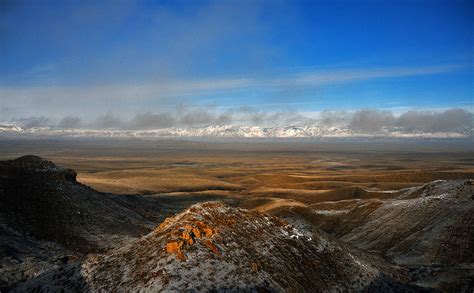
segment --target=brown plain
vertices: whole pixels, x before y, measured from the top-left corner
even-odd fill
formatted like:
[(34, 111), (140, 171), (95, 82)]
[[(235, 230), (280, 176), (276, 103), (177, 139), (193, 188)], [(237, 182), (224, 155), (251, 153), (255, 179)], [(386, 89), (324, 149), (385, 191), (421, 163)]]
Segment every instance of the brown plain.
[(11, 159), (27, 154), (35, 154), (46, 158), (59, 165), (74, 169), (78, 172), (78, 181), (99, 191), (120, 194), (193, 195), (197, 196), (211, 195), (235, 198), (248, 208), (257, 208), (263, 211), (280, 206), (302, 206), (327, 201), (360, 198), (382, 198), (391, 194), (384, 191), (401, 189), (440, 179), (474, 178), (474, 151), (468, 142), (408, 142), (402, 143), (380, 142), (270, 142), (266, 141), (212, 142), (169, 140), (152, 141), (94, 140), (0, 140), (0, 159)]

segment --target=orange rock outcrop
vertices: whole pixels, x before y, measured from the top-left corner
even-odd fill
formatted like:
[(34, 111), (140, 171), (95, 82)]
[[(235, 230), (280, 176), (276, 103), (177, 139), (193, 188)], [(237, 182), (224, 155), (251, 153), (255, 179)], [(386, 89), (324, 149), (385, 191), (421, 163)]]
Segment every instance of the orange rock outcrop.
[[(196, 221), (191, 225), (187, 224), (171, 233), (174, 239), (169, 241), (166, 246), (166, 252), (170, 254), (175, 254), (178, 259), (182, 260), (186, 260), (186, 257), (183, 250), (187, 244), (190, 246), (195, 244), (198, 239), (202, 239), (205, 246), (207, 246), (214, 254), (220, 255), (219, 249), (215, 246), (210, 238), (216, 233), (216, 230), (201, 221)], [(158, 227), (162, 228), (166, 222), (166, 221)]]

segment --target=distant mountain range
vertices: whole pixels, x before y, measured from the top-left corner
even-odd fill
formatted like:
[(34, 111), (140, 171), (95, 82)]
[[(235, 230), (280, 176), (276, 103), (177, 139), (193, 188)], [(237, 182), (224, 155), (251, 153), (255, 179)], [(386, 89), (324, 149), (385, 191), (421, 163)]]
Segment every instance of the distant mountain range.
[(101, 129), (70, 129), (54, 127), (27, 127), (12, 123), (0, 123), (0, 136), (42, 136), (65, 137), (95, 137), (140, 138), (163, 138), (196, 137), (264, 138), (336, 138), (369, 137), (408, 138), (466, 138), (472, 136), (472, 132), (410, 132), (403, 129), (391, 128), (384, 129), (374, 132), (362, 132), (356, 131), (347, 126), (296, 126), (298, 125), (269, 127), (257, 126), (216, 125), (197, 127), (176, 127), (145, 130)]

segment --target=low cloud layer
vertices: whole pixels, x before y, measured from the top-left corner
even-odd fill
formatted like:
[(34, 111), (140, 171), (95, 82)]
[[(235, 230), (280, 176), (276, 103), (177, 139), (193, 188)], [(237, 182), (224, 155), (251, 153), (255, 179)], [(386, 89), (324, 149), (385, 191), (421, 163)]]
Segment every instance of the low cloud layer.
[(58, 127), (67, 129), (70, 128), (78, 128), (82, 127), (82, 121), (80, 118), (72, 116), (66, 116), (59, 121), (58, 126)]
[(353, 115), (349, 125), (354, 130), (365, 133), (371, 133), (378, 132), (386, 128), (397, 129), (406, 132), (461, 132), (463, 133), (472, 132), (474, 114), (462, 109), (449, 109), (441, 112), (425, 111), (410, 111), (403, 113), (399, 116), (395, 116), (389, 111), (384, 111), (367, 109), (358, 111)]
[(396, 119), (393, 114), (389, 111), (385, 111), (370, 109), (363, 109), (365, 110), (360, 110), (354, 113), (350, 121), (350, 127), (355, 130), (361, 132), (367, 132), (369, 133), (378, 131), (385, 127), (393, 126)]
[(458, 132), (472, 131), (474, 114), (462, 109), (451, 109), (440, 113), (426, 112), (411, 111), (404, 113), (395, 121), (397, 126), (407, 130), (415, 130), (427, 132), (450, 131), (460, 131)]
[(19, 119), (18, 122), (18, 123), (27, 128), (38, 127), (49, 126), (50, 124), (51, 123), (49, 118), (42, 116), (31, 116), (33, 117), (28, 117)]
[(146, 112), (137, 114), (129, 118), (122, 117), (109, 113), (101, 115), (90, 121), (85, 121), (79, 117), (67, 116), (54, 123), (45, 117), (33, 117), (18, 119), (14, 121), (27, 128), (48, 126), (65, 129), (79, 128), (92, 129), (148, 130), (175, 127), (198, 127), (214, 125), (238, 125), (272, 127), (277, 126), (318, 126), (323, 128), (340, 127), (350, 129), (356, 133), (382, 133), (386, 131), (397, 131), (411, 133), (423, 133), (454, 132), (471, 134), (473, 127), (474, 114), (464, 109), (453, 108), (441, 111), (409, 111), (396, 115), (392, 111), (373, 109), (363, 109), (355, 111), (332, 111), (328, 110), (315, 113), (293, 111), (267, 112), (248, 107), (241, 107), (222, 110), (212, 106), (204, 107), (186, 107), (181, 105), (170, 111), (159, 113)]

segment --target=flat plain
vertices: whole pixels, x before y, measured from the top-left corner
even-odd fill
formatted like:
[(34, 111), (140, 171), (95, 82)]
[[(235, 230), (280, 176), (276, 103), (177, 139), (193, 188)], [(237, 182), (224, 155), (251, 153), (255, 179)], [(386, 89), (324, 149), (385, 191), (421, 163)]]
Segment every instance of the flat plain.
[(28, 154), (34, 154), (50, 160), (60, 165), (77, 171), (79, 181), (99, 191), (118, 194), (205, 195), (251, 200), (258, 204), (257, 198), (279, 198), (309, 203), (353, 197), (362, 190), (372, 192), (373, 197), (382, 197), (387, 191), (416, 186), (438, 179), (474, 179), (474, 148), (470, 146), (470, 141), (354, 141), (298, 141), (294, 142), (276, 141), (218, 141), (214, 142), (171, 140), (145, 141), (140, 140), (1, 140), (0, 145), (0, 160), (11, 159)]

